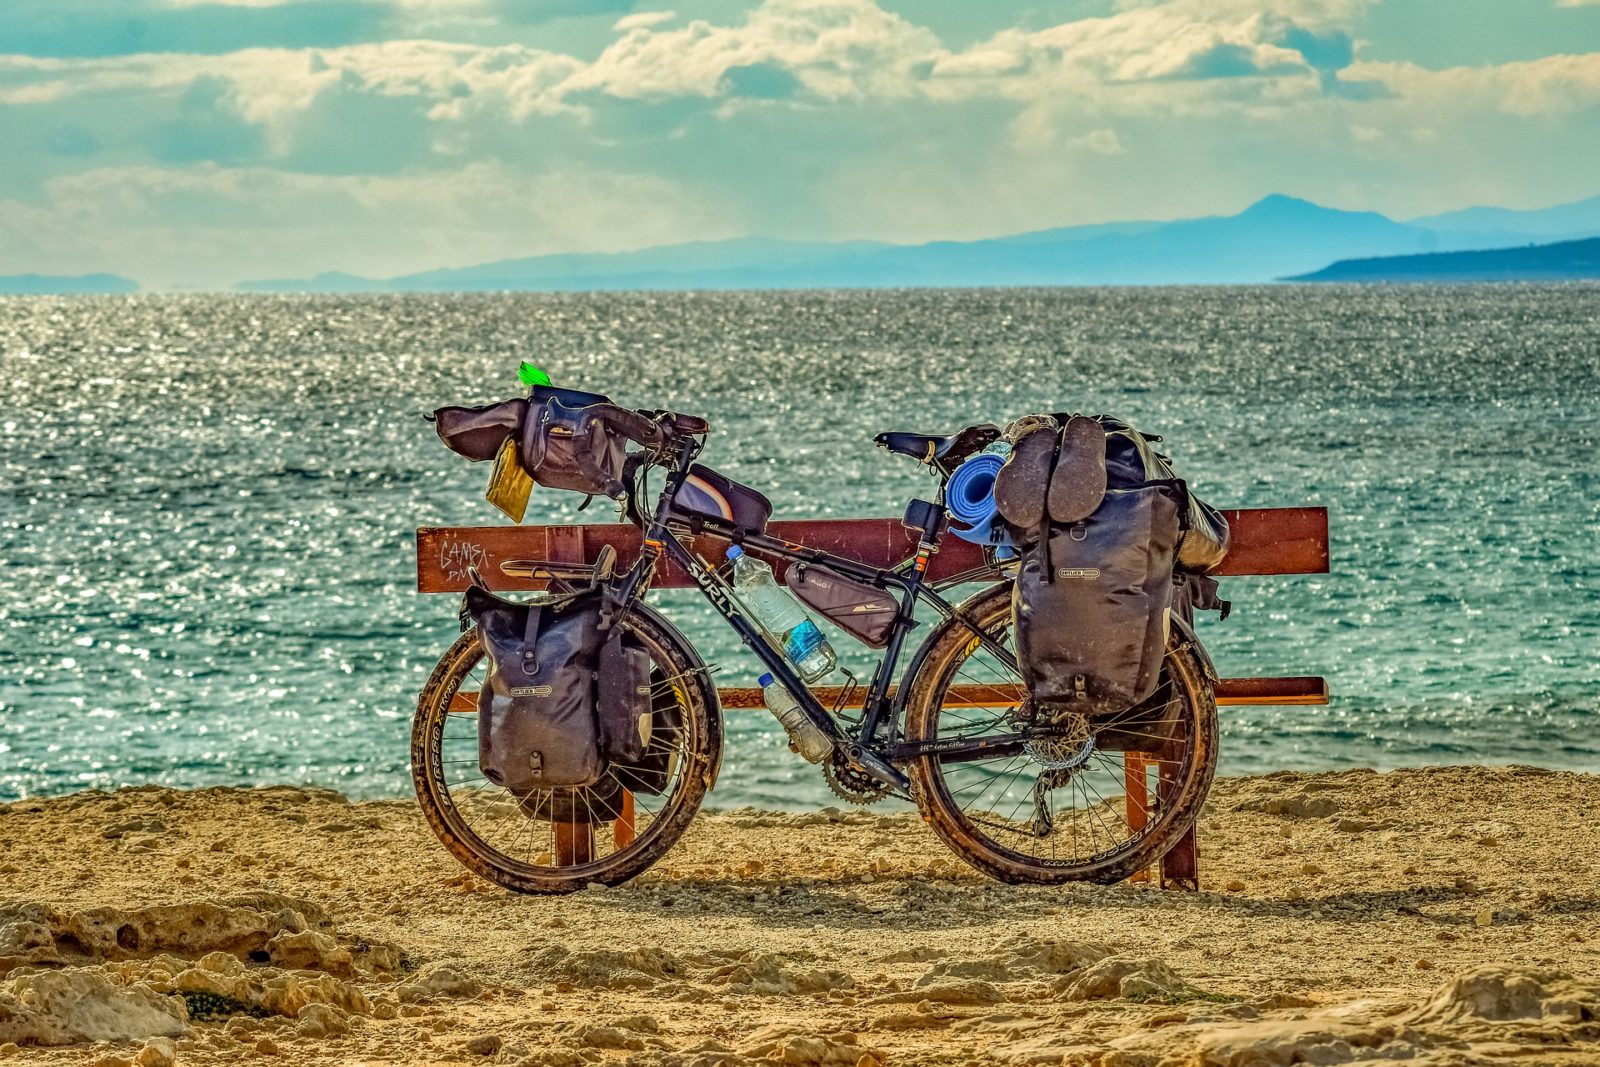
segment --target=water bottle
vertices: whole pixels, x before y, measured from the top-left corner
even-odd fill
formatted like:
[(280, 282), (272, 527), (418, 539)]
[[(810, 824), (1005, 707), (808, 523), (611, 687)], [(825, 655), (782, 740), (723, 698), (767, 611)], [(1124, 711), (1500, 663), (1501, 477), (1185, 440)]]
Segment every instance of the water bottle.
[(758, 683), (763, 691), (765, 704), (783, 726), (789, 736), (791, 748), (810, 763), (819, 763), (832, 752), (832, 742), (804, 713), (795, 699), (784, 687), (776, 682), (770, 672), (760, 676)]
[(835, 653), (817, 626), (788, 592), (778, 585), (771, 569), (766, 563), (748, 556), (739, 546), (731, 546), (726, 554), (733, 563), (732, 583), (737, 597), (797, 670), (805, 683), (815, 682), (832, 672), (837, 662)]

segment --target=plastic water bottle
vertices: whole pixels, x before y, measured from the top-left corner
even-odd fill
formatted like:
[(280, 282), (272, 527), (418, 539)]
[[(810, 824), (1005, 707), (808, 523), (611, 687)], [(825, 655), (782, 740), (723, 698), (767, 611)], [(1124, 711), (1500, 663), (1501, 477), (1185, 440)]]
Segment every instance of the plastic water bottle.
[(832, 742), (804, 713), (795, 699), (784, 687), (776, 682), (770, 672), (760, 676), (758, 683), (763, 691), (765, 704), (783, 726), (790, 739), (790, 747), (810, 763), (819, 763), (832, 752)]
[(747, 555), (736, 545), (729, 548), (727, 556), (733, 563), (732, 583), (739, 601), (747, 608), (807, 683), (815, 682), (832, 672), (838, 662), (835, 653), (817, 626), (788, 592), (777, 584), (772, 569), (765, 563)]

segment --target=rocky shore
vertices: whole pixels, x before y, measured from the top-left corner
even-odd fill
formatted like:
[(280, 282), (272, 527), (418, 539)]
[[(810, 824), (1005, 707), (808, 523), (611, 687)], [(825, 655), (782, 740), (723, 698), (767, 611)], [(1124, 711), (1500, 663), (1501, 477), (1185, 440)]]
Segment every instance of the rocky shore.
[(21, 1064), (194, 1065), (453, 1063), (562, 1067), (623, 1063), (645, 1067), (1014, 1063), (1149, 1067), (1345, 1063), (1594, 1065), (1600, 1055), (1600, 777), (1524, 769), (1467, 767), (1220, 780), (1202, 819), (1202, 893), (1181, 894), (1140, 887), (1011, 888), (982, 880), (945, 852), (914, 816), (831, 810), (795, 816), (746, 811), (704, 816), (661, 866), (628, 886), (558, 898), (517, 897), (462, 871), (433, 839), (410, 802), (358, 803), (315, 789), (122, 790), (0, 805), (0, 1060)]

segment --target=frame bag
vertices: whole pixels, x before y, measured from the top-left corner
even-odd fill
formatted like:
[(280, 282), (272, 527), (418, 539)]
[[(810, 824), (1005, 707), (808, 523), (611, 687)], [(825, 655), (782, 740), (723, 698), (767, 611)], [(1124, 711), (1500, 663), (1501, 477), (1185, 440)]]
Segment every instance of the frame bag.
[(1155, 482), (1132, 488), (1109, 488), (1097, 510), (1082, 522), (1055, 526), (1026, 546), (1012, 595), (1018, 659), (1032, 701), (1043, 710), (1101, 716), (1121, 712), (1148, 698), (1158, 687), (1169, 628), (1175, 558), (1180, 535), (1181, 483)]
[(796, 563), (788, 568), (784, 581), (795, 596), (839, 627), (871, 647), (884, 648), (899, 612), (899, 602), (885, 590), (848, 578), (822, 566)]

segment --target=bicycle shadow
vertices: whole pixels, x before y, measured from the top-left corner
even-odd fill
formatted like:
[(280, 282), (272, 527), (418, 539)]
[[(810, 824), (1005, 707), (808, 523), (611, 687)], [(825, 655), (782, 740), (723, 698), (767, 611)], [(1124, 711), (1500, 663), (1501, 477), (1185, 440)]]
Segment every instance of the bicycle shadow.
[[(893, 925), (930, 929), (1005, 927), (1055, 917), (1127, 914), (1146, 926), (1156, 921), (1151, 913), (1223, 915), (1241, 923), (1299, 921), (1366, 924), (1402, 916), (1441, 927), (1472, 925), (1485, 905), (1485, 895), (1446, 882), (1389, 890), (1335, 890), (1317, 894), (1254, 896), (1211, 890), (1196, 892), (1165, 891), (1149, 885), (1011, 886), (974, 877), (957, 881), (888, 876), (863, 884), (858, 874), (844, 874), (834, 878), (809, 878), (802, 884), (784, 876), (746, 879), (686, 878), (661, 881), (608, 892), (592, 901), (596, 906), (648, 920), (739, 920), (772, 929), (865, 929)], [(1600, 899), (1575, 896), (1544, 896), (1539, 902), (1495, 911), (1498, 924), (1526, 923), (1533, 916), (1600, 914)]]

